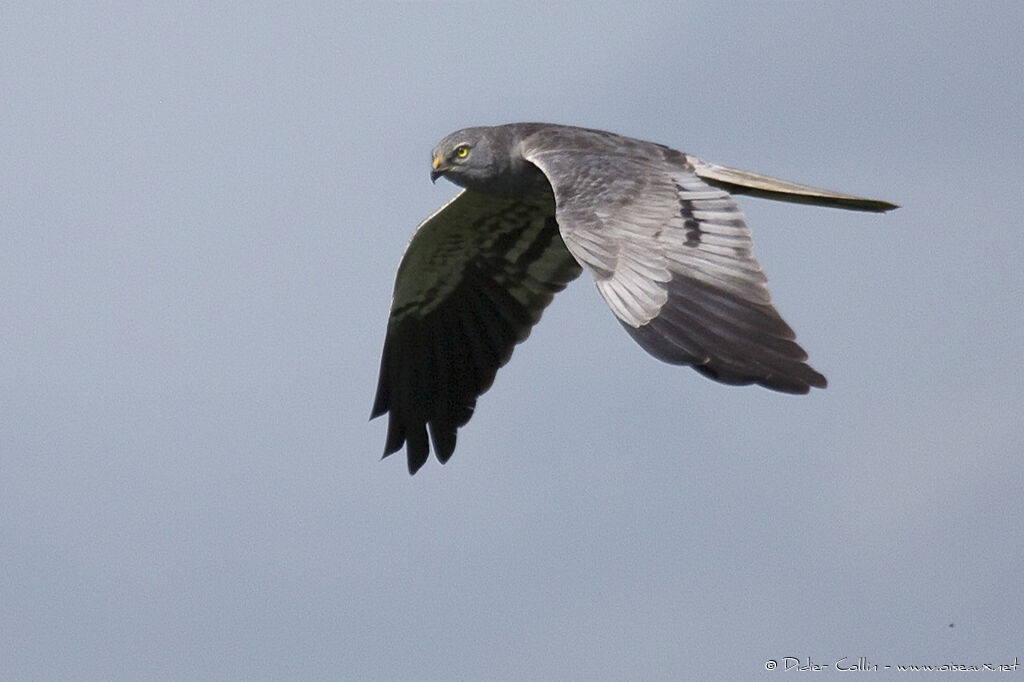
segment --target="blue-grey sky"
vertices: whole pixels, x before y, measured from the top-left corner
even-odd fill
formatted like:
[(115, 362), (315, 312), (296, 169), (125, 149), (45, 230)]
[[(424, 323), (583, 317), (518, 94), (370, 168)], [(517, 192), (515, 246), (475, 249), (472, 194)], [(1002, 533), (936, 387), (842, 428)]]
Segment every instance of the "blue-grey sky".
[[(3, 680), (504, 679), (778, 679), (788, 656), (821, 664), (1001, 664), (1023, 659), (1024, 313), (1020, 208), (1024, 183), (1024, 12), (1019, 3), (697, 3), (570, 5), (112, 2), (7, 4), (0, 14), (0, 674)], [(804, 398), (720, 385), (647, 356), (622, 330), (585, 276), (560, 295), (481, 401), (448, 466), (432, 461), (411, 479), (402, 455), (380, 461), (386, 420), (368, 421), (395, 269), (416, 224), (456, 193), (454, 185), (428, 182), (430, 149), (454, 128), (538, 119), (600, 128), (662, 142), (710, 161), (902, 204), (894, 214), (873, 215), (741, 199), (777, 306), (831, 385)]]

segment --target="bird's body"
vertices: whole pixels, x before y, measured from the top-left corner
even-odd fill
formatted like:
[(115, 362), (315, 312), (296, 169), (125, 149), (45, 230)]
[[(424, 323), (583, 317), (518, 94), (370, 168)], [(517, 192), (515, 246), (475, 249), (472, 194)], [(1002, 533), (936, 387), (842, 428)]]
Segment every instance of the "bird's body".
[(765, 278), (751, 252), (750, 232), (730, 193), (746, 193), (786, 201), (877, 212), (896, 208), (892, 204), (814, 188), (708, 163), (662, 145), (595, 130), (539, 123), (461, 129), (443, 139), (434, 150), (432, 180), (443, 176), (466, 189), (418, 227), (399, 267), (372, 417), (390, 413), (385, 456), (407, 446), (409, 470), (413, 474), (429, 457), (428, 428), (438, 460), (445, 463), (454, 450), (456, 430), (470, 419), (478, 396), (489, 388), (499, 367), (508, 360), (515, 345), (525, 339), (554, 294), (587, 268), (615, 316), (644, 349), (665, 362), (690, 365), (707, 376), (729, 385), (756, 383), (782, 392), (801, 393), (826, 385), (825, 378), (805, 363), (807, 356), (770, 301)]

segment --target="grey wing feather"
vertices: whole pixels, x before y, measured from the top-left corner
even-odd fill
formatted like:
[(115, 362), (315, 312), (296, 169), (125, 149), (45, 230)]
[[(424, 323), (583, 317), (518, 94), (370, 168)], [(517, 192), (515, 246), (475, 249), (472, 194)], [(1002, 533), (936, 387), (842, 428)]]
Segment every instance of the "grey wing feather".
[(522, 154), (544, 172), (554, 188), (558, 224), (569, 251), (592, 273), (599, 291), (629, 333), (651, 354), (667, 362), (691, 365), (714, 380), (734, 384), (757, 383), (775, 390), (802, 394), (827, 384), (825, 378), (806, 364), (807, 354), (794, 340), (796, 336), (772, 305), (765, 277), (752, 253), (752, 239), (742, 213), (728, 192), (701, 179), (685, 155), (659, 145), (587, 132), (571, 146), (541, 132), (524, 140)]
[(580, 267), (568, 252), (557, 230), (551, 201), (528, 203), (486, 196), (466, 190), (420, 225), (405, 252), (397, 276), (372, 417), (390, 412), (385, 457), (407, 445), (409, 473), (415, 473), (427, 459), (432, 441), (437, 458), (445, 463), (454, 450), (457, 429), (470, 419), (478, 396), (490, 387), (499, 368), (507, 362), (515, 345), (525, 339), (554, 294), (580, 273)]

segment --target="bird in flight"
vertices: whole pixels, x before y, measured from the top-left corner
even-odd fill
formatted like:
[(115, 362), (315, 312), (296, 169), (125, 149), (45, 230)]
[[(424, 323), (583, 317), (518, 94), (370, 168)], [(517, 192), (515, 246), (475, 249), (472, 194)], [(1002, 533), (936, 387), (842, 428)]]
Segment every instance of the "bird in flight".
[(543, 123), (518, 123), (458, 130), (444, 138), (433, 151), (431, 180), (444, 177), (465, 189), (417, 227), (398, 269), (371, 418), (389, 413), (384, 457), (405, 448), (411, 475), (427, 461), (431, 445), (439, 462), (446, 463), (455, 449), (457, 430), (471, 418), (478, 397), (490, 387), (498, 369), (509, 360), (515, 345), (525, 340), (554, 295), (586, 269), (613, 313), (642, 348), (664, 362), (690, 366), (710, 378), (729, 385), (755, 384), (796, 395), (827, 386), (825, 377), (806, 364), (807, 354), (795, 341), (795, 334), (772, 305), (765, 276), (753, 255), (751, 234), (732, 194), (744, 194), (791, 202), (873, 212), (898, 208), (890, 203), (829, 191), (710, 163), (665, 146), (603, 131)]

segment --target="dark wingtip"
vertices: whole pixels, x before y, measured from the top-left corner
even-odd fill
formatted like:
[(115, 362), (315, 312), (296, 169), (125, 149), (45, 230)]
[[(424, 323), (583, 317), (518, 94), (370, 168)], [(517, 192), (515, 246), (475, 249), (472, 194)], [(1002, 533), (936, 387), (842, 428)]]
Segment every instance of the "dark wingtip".
[(821, 374), (804, 363), (792, 371), (780, 376), (771, 376), (764, 380), (756, 382), (772, 390), (780, 392), (801, 395), (806, 395), (814, 388), (823, 389), (827, 387), (827, 379)]
[(408, 469), (410, 476), (415, 475), (420, 468), (425, 464), (427, 457), (419, 458), (415, 458), (411, 452), (408, 457)]
[(454, 423), (441, 422), (436, 420), (429, 423), (429, 432), (433, 443), (435, 455), (440, 462), (444, 464), (449, 460), (453, 453), (456, 445), (457, 433), (457, 428)]
[(808, 384), (808, 393), (811, 388), (816, 388), (823, 389), (827, 388), (828, 383), (826, 377), (808, 365), (803, 365), (806, 369), (806, 374), (805, 379)]
[(425, 424), (420, 423), (405, 431), (405, 442), (408, 460), (408, 466), (410, 475), (415, 474), (425, 463), (429, 456), (430, 448)]
[(900, 208), (902, 206), (892, 203), (879, 200), (872, 200), (870, 206), (865, 206), (864, 209), (868, 211), (883, 213)]

